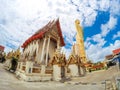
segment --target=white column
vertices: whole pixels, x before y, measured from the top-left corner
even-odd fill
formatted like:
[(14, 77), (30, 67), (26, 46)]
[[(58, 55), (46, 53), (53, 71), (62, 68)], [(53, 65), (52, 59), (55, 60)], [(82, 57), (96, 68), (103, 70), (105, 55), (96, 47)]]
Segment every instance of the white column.
[(33, 66), (33, 62), (31, 61), (27, 61), (26, 64), (26, 69), (25, 70), (26, 74), (32, 73)]
[(83, 75), (84, 75), (84, 71), (82, 67), (80, 67), (80, 74)]
[(46, 36), (44, 39), (42, 50), (41, 59), (41, 63), (43, 60), (43, 56), (45, 47), (46, 41)]
[(45, 65), (41, 65), (41, 75), (44, 75), (45, 73), (45, 68), (46, 70)]
[(41, 45), (38, 44), (42, 42), (40, 40), (39, 38), (37, 45), (38, 43), (37, 52), (37, 61), (39, 64), (40, 60), (39, 62), (40, 56), (40, 55), (41, 49), (40, 51), (41, 47), (40, 49)]
[(60, 47), (60, 38), (58, 37), (57, 45), (57, 49), (61, 48)]
[(46, 66), (47, 64), (48, 58), (48, 54), (50, 41), (50, 37), (49, 35), (47, 46), (46, 58)]
[(37, 40), (37, 44), (36, 42), (37, 46), (36, 53), (38, 53), (39, 49), (39, 40)]
[(38, 43), (39, 45), (38, 41), (37, 39), (36, 44), (36, 53), (35, 51), (36, 55), (35, 61), (38, 61), (38, 56), (39, 52), (38, 51), (38, 45), (39, 47)]
[(23, 62), (20, 62), (20, 70), (22, 71)]
[(33, 55), (34, 49), (34, 41), (32, 41), (31, 53), (31, 55)]
[(21, 69), (20, 68), (20, 62), (18, 60), (17, 70)]

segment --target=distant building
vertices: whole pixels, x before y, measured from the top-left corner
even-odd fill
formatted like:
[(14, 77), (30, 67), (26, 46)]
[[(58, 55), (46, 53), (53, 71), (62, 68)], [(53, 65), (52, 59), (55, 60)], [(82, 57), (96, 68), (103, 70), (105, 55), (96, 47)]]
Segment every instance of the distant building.
[(1, 45), (0, 46), (0, 63), (4, 54), (4, 51), (5, 47)]
[(105, 61), (108, 66), (112, 66), (117, 64), (116, 63), (118, 60), (120, 63), (120, 48), (116, 49), (111, 52), (114, 52), (110, 55), (105, 56)]
[(116, 49), (112, 51), (113, 53), (113, 55), (117, 55), (120, 54), (120, 48)]
[(0, 52), (4, 52), (5, 47), (1, 45), (0, 46)]
[(105, 56), (106, 61), (107, 60), (109, 60), (113, 59), (114, 55), (112, 54), (110, 55)]

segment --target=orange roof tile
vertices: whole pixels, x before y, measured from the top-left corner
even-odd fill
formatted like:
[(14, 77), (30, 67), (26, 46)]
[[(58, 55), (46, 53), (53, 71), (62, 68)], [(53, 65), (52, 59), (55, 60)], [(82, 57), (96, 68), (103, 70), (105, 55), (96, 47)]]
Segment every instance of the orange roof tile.
[(113, 50), (113, 54), (115, 54), (115, 55), (120, 53), (120, 48)]

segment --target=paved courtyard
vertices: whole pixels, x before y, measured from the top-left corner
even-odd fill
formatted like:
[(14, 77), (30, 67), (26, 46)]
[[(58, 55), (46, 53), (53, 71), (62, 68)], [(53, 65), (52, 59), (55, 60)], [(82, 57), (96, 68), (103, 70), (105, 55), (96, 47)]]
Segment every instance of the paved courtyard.
[[(64, 90), (62, 89), (67, 90), (104, 90), (105, 88), (105, 84), (103, 83), (102, 85), (102, 81), (104, 81), (100, 78), (99, 80), (99, 76), (95, 74), (98, 73), (104, 72), (105, 71), (98, 72), (94, 72), (90, 74), (89, 73), (86, 77), (82, 77), (78, 79), (75, 78), (71, 81), (70, 81), (63, 83), (51, 81), (47, 82), (27, 82), (20, 80), (17, 79), (14, 74), (7, 71), (3, 68), (3, 64), (0, 64), (0, 90)], [(93, 83), (96, 81), (96, 82), (100, 82), (96, 84), (97, 83)], [(91, 83), (89, 81), (95, 81)], [(92, 75), (93, 77), (90, 76)], [(97, 76), (94, 76), (95, 75)], [(89, 83), (86, 83), (87, 82)]]

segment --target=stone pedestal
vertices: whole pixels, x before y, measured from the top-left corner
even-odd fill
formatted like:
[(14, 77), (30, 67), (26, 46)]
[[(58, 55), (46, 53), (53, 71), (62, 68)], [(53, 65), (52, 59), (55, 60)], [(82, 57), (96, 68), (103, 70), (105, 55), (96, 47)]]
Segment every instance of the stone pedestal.
[(20, 70), (22, 70), (23, 62), (20, 62)]
[(80, 75), (85, 75), (85, 71), (84, 68), (80, 67)]
[(53, 80), (58, 81), (62, 80), (61, 79), (61, 67), (60, 67), (57, 65), (53, 65)]
[(32, 73), (33, 66), (33, 62), (31, 61), (27, 61), (26, 64), (26, 69), (25, 70), (26, 74)]
[(76, 64), (72, 64), (68, 66), (70, 70), (71, 75), (72, 77), (79, 76), (78, 70), (78, 66)]
[(41, 75), (44, 75), (45, 73), (45, 69), (46, 69), (45, 65), (41, 65)]
[(20, 62), (18, 62), (17, 69), (18, 71), (20, 68)]

